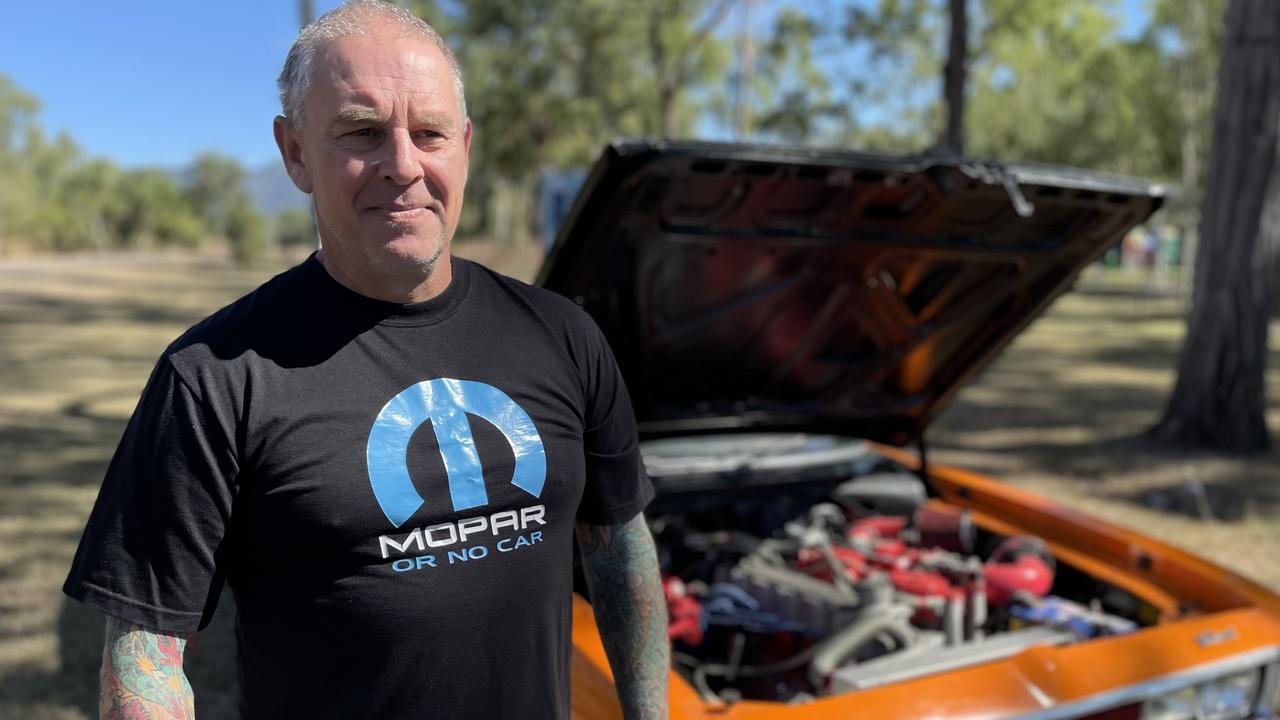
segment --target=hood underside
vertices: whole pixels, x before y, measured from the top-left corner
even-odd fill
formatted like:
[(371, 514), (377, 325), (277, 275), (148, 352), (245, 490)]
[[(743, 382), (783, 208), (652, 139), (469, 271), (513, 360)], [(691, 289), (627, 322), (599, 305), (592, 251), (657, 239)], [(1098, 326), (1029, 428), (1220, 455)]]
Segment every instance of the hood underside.
[(610, 342), (630, 389), (643, 436), (739, 430), (814, 430), (855, 435), (901, 446), (922, 432), (964, 381), (983, 366), (1073, 281), (1078, 272), (1161, 206), (1164, 191), (1158, 185), (1064, 168), (973, 163), (953, 156), (890, 157), (855, 153), (729, 144), (618, 142), (607, 147), (580, 193), (539, 276), (539, 284), (575, 300), (594, 317)]

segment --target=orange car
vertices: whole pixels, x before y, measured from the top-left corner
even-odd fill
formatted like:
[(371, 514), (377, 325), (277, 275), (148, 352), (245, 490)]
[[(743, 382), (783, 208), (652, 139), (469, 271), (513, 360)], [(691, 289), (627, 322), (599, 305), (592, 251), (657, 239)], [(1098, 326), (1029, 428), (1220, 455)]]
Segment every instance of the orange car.
[[(1273, 717), (1280, 683), (1280, 596), (1188, 553), (972, 473), (928, 464), (923, 432), (957, 390), (1072, 282), (1078, 272), (1161, 206), (1160, 186), (1060, 168), (977, 164), (942, 156), (907, 158), (731, 145), (619, 143), (607, 149), (581, 192), (540, 277), (540, 284), (578, 300), (608, 335), (634, 399), (656, 498), (647, 512), (658, 544), (668, 603), (673, 654), (670, 701), (672, 718), (1076, 718), (1206, 720)], [(586, 599), (575, 597), (573, 710), (576, 718), (620, 718), (608, 667)]]

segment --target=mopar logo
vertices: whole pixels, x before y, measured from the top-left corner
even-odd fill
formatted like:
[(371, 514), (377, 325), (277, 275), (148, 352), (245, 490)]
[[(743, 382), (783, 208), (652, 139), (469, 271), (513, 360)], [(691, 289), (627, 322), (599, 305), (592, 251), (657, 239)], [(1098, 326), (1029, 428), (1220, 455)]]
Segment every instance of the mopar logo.
[(546, 457), (541, 439), (529, 415), (502, 391), (485, 383), (447, 378), (438, 378), (411, 386), (389, 400), (379, 413), (371, 429), (367, 446), (367, 467), (373, 492), (386, 517), (396, 527), (402, 526), (424, 502), (413, 486), (407, 466), (407, 448), (414, 433), (425, 421), (431, 423), (447, 475), (452, 507), (456, 512), (488, 504), (481, 463), (468, 423), (467, 414), (479, 417), (497, 428), (511, 445), (515, 460), (512, 484), (535, 497), (540, 496), (546, 477)]

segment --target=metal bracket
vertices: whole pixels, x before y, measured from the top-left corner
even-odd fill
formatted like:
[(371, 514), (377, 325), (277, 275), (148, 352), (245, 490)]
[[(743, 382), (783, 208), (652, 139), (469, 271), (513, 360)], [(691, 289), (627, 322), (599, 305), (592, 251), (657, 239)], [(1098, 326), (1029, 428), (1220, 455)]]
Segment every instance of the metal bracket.
[(1015, 177), (1006, 167), (999, 163), (988, 161), (961, 164), (958, 169), (966, 175), (982, 182), (1001, 185), (1005, 190), (1013, 205), (1015, 212), (1021, 217), (1030, 217), (1035, 211), (1034, 205), (1025, 199)]

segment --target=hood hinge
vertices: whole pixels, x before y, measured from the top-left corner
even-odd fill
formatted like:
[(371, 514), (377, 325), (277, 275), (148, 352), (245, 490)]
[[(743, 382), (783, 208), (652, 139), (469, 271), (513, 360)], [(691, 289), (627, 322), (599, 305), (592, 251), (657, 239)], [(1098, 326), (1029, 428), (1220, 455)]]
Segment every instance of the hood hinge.
[(1035, 211), (1034, 205), (1028, 201), (1022, 193), (1015, 177), (1005, 166), (997, 162), (987, 161), (960, 164), (959, 170), (966, 175), (982, 182), (1001, 185), (1009, 197), (1016, 213), (1021, 217), (1030, 217)]

